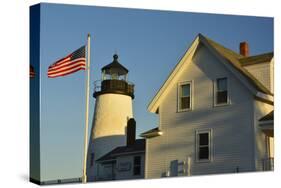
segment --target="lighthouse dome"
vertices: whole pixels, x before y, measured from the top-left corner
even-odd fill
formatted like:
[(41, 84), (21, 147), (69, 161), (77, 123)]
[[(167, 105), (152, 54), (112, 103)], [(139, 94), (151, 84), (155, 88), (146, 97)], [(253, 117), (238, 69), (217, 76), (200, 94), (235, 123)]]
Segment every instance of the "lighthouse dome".
[(103, 67), (102, 70), (105, 74), (116, 74), (120, 76), (121, 75), (125, 75), (129, 72), (128, 69), (127, 69), (122, 65), (118, 62), (118, 56), (119, 55), (115, 54), (113, 56), (113, 61), (109, 64)]
[(129, 82), (128, 79), (128, 69), (126, 68), (118, 62), (118, 55), (114, 53), (112, 63), (109, 64), (105, 66), (101, 69), (102, 71), (102, 79), (100, 80), (95, 81), (95, 88), (93, 96), (96, 98), (97, 96), (110, 93), (113, 94), (117, 94), (126, 95), (131, 97), (134, 98), (134, 84)]

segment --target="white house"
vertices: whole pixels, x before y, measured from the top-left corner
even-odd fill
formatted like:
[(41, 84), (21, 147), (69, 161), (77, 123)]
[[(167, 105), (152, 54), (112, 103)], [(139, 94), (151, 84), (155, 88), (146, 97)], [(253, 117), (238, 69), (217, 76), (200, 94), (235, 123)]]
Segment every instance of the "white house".
[[(115, 180), (142, 179), (144, 178), (145, 151), (145, 139), (135, 139), (136, 129), (136, 122), (132, 117), (127, 124), (127, 130), (126, 139), (127, 141), (125, 146), (119, 146), (115, 148), (99, 158), (95, 162), (98, 168), (95, 175), (97, 181)], [(95, 161), (91, 161), (89, 165), (93, 165)]]
[(159, 126), (140, 135), (146, 139), (145, 166), (145, 178), (157, 178), (161, 177), (241, 172), (269, 170), (273, 170), (273, 143), (274, 139), (273, 132), (273, 52), (249, 57), (249, 48), (246, 42), (240, 43), (240, 54), (228, 49), (204, 36), (199, 34), (192, 43), (183, 56), (149, 104), (148, 111), (159, 115)]
[(126, 146), (120, 146), (114, 149), (96, 161), (102, 170), (102, 172), (98, 171), (98, 175), (97, 181), (115, 180), (119, 180), (138, 179), (143, 179), (144, 177), (145, 152), (145, 139), (137, 139), (132, 145)]

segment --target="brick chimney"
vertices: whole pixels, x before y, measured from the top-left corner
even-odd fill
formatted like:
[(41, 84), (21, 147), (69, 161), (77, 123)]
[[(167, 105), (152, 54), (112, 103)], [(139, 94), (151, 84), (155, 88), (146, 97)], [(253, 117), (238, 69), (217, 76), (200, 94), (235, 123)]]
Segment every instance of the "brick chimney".
[(136, 120), (135, 122), (134, 118), (132, 118), (128, 120), (127, 125), (127, 146), (133, 145), (135, 143), (136, 131)]
[(247, 57), (248, 55), (249, 57), (249, 47), (248, 43), (244, 41), (245, 42), (241, 42), (240, 45), (240, 54)]

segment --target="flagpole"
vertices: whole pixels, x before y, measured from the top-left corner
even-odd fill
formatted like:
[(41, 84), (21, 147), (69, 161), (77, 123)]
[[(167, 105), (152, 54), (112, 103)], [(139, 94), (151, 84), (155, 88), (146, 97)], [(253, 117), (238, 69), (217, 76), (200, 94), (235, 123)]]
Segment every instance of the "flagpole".
[(87, 166), (87, 158), (88, 140), (88, 128), (89, 104), (89, 96), (90, 72), (90, 34), (88, 34), (87, 39), (87, 57), (86, 72), (87, 76), (86, 77), (86, 102), (85, 119), (85, 127), (84, 144), (84, 156), (83, 167), (83, 171), (82, 182), (85, 183), (87, 182), (87, 176), (86, 172)]

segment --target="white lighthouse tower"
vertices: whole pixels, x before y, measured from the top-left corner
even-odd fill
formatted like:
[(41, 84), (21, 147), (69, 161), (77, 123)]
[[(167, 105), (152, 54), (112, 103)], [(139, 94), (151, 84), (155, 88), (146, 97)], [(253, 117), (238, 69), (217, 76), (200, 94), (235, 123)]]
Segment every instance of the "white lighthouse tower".
[(96, 98), (95, 109), (92, 127), (91, 137), (89, 145), (87, 167), (87, 171), (88, 181), (95, 181), (100, 180), (99, 177), (104, 177), (108, 170), (101, 167), (95, 161), (118, 146), (126, 146), (126, 126), (129, 119), (133, 117), (132, 102), (134, 95), (134, 85), (128, 82), (128, 70), (118, 62), (118, 56), (116, 53), (113, 57), (113, 62), (107, 65), (102, 68), (102, 81), (95, 81), (95, 88), (93, 96)]

